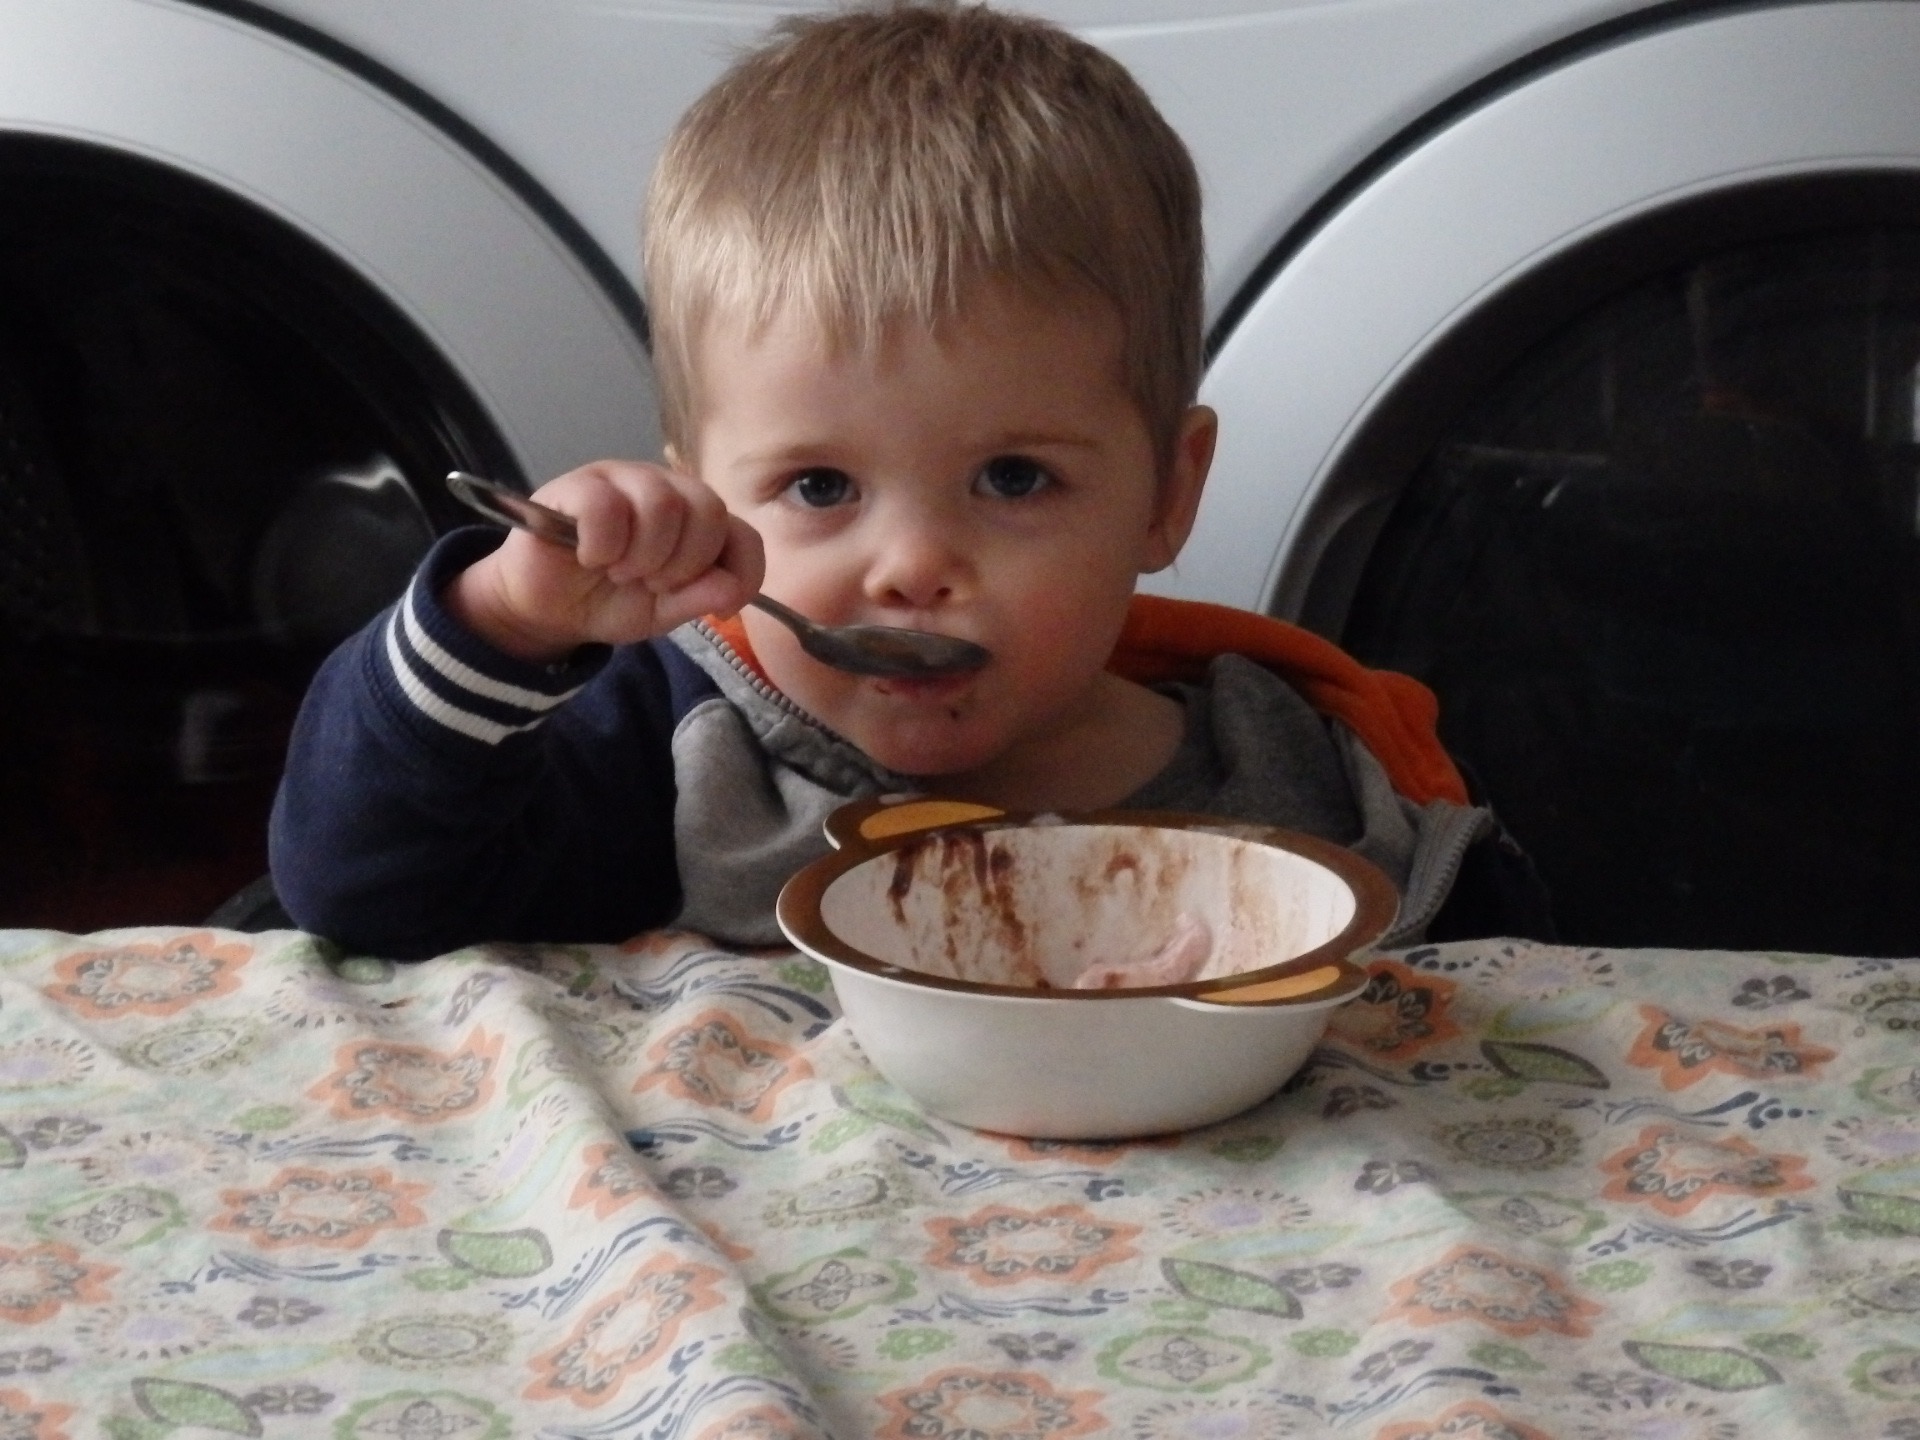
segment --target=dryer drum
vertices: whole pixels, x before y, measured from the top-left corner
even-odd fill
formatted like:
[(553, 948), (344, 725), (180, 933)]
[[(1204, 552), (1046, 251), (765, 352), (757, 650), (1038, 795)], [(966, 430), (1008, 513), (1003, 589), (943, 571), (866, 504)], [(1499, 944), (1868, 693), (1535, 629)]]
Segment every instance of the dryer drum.
[(263, 827), (295, 707), (319, 658), (396, 595), (438, 529), (458, 521), (433, 480), (451, 467), (518, 471), (477, 405), (393, 311), (311, 242), (236, 198), (164, 167), (80, 144), (5, 136), (0, 145), (0, 512), (0, 924), (86, 931), (120, 924), (197, 921), (265, 869)]
[(1910, 955), (1920, 936), (1920, 616), (1920, 235), (1919, 180), (1829, 178), (1689, 207), (1564, 259), (1558, 273), (1501, 302), (1401, 389), (1371, 460), (1396, 443), (1413, 478), (1377, 513), (1340, 633), (1363, 658), (1418, 673), (1443, 697), (1443, 734), (1470, 764), (1546, 876), (1565, 940)]
[(0, 350), (0, 611), (10, 623), (31, 631), (82, 624), (88, 608), (80, 548), (72, 509), (46, 443), (37, 412), (24, 385), (19, 358), (8, 350)]

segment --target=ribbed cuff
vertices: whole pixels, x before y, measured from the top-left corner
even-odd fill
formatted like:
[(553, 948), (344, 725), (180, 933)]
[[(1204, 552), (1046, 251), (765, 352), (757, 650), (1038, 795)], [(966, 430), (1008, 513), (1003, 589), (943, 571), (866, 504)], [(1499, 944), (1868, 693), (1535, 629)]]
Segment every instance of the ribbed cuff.
[(373, 662), (379, 681), (395, 701), (438, 724), (489, 746), (536, 727), (603, 667), (611, 652), (606, 645), (585, 645), (564, 661), (544, 666), (505, 655), (459, 623), (440, 601), (443, 589), (460, 572), (497, 547), (505, 537), (500, 531), (467, 527), (439, 540), (385, 623)]

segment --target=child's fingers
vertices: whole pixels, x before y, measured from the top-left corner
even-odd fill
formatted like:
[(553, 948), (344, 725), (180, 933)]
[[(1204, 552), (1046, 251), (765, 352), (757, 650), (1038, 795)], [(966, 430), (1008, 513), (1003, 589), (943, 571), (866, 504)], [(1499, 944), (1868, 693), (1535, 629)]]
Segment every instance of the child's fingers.
[(601, 563), (609, 581), (617, 585), (641, 584), (657, 589), (657, 575), (672, 562), (683, 545), (689, 521), (690, 501), (684, 490), (662, 471), (621, 476), (614, 481), (614, 500), (625, 509), (625, 543), (619, 554)]
[(581, 568), (601, 571), (618, 562), (628, 553), (634, 537), (634, 510), (627, 493), (634, 472), (652, 468), (629, 462), (603, 461), (578, 468), (548, 483), (534, 493), (535, 499), (573, 517), (579, 535), (573, 558)]
[(720, 613), (727, 614), (745, 604), (764, 585), (765, 565), (764, 542), (759, 532), (745, 521), (728, 513), (727, 518), (727, 540), (717, 567), (737, 578), (740, 588), (739, 602)]
[(662, 633), (702, 613), (733, 613), (759, 587), (765, 561), (758, 534), (727, 511), (719, 497), (696, 478), (639, 462), (603, 461), (572, 471), (541, 487), (537, 498), (574, 518), (580, 537), (572, 555), (555, 549), (519, 562), (527, 583), (515, 587), (531, 617), (558, 630), (563, 611), (585, 637), (620, 643)]
[(662, 631), (707, 614), (726, 616), (735, 613), (759, 590), (764, 574), (764, 551), (760, 535), (739, 518), (727, 514), (722, 550), (717, 560), (680, 587), (656, 594), (654, 612)]
[(721, 499), (700, 482), (689, 477), (676, 477), (680, 508), (672, 545), (645, 573), (646, 584), (658, 595), (679, 591), (718, 563), (726, 547), (730, 517)]

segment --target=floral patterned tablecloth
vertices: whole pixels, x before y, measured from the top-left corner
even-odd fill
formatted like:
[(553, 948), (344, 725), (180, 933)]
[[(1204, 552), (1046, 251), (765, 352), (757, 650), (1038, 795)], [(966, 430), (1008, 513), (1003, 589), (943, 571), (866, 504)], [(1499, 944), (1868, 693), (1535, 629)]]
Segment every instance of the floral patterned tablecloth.
[(1920, 1438), (1920, 961), (1460, 944), (1385, 957), (1289, 1091), (1236, 1120), (1177, 1138), (1122, 1145), (1031, 1144), (930, 1120), (871, 1070), (837, 1013), (822, 969), (789, 954), (732, 955), (687, 934), (653, 934), (620, 949), (479, 947), (410, 967), (340, 954), (305, 935), (138, 929), (91, 936), (0, 931), (0, 1438), (226, 1435), (421, 1440), (642, 1436), (691, 1440), (1354, 1437)]

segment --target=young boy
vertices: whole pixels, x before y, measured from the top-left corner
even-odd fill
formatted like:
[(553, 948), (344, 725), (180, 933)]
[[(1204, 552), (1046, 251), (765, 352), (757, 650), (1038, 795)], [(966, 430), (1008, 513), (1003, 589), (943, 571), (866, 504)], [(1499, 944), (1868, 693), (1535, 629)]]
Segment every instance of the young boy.
[[(1215, 441), (1215, 415), (1193, 402), (1200, 369), (1202, 262), (1198, 184), (1184, 147), (1118, 63), (1049, 24), (981, 8), (908, 4), (788, 22), (694, 106), (670, 139), (648, 195), (645, 271), (667, 446), (664, 465), (602, 461), (549, 482), (538, 497), (578, 521), (575, 552), (517, 533), (462, 530), (440, 541), (403, 600), (328, 660), (301, 715), (272, 826), (273, 878), (300, 925), (385, 956), (424, 956), (478, 940), (615, 941), (668, 922), (741, 945), (778, 942), (772, 902), (785, 878), (824, 849), (823, 818), (854, 797), (922, 790), (1019, 809), (1180, 808), (1304, 829), (1350, 845), (1388, 870), (1406, 896), (1393, 939), (1427, 932), (1462, 871), (1523, 875), (1524, 862), (1467, 793), (1432, 732), (1432, 698), (1408, 679), (1367, 672), (1329, 645), (1262, 616), (1133, 597), (1137, 576), (1172, 564), (1193, 523)], [(761, 588), (819, 622), (894, 625), (962, 637), (992, 652), (985, 669), (938, 680), (872, 680), (825, 668), (745, 600)]]

